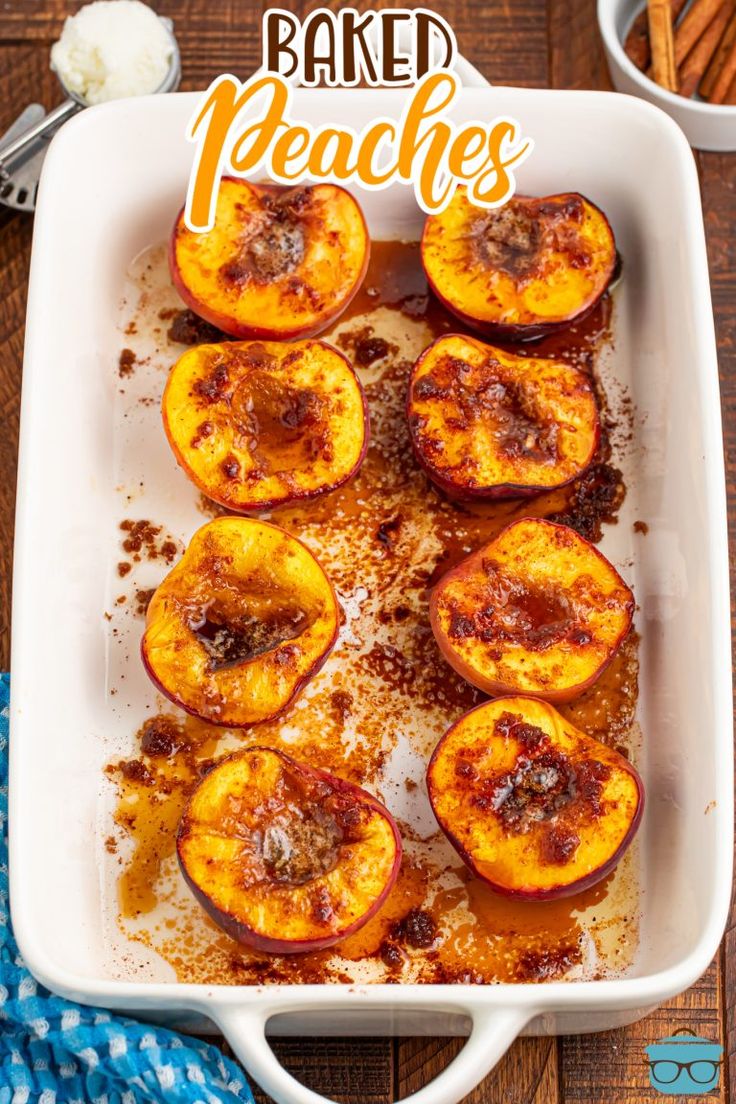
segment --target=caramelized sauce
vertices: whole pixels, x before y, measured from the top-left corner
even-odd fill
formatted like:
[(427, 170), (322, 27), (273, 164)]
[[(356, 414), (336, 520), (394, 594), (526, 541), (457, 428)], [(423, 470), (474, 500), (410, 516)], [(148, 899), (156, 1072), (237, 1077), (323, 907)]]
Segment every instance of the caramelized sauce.
[[(553, 464), (558, 457), (558, 423), (538, 409), (534, 388), (526, 381), (509, 378), (496, 358), (489, 356), (479, 369), (458, 357), (445, 355), (439, 359), (433, 371), (417, 381), (414, 387), (414, 397), (419, 400), (434, 400), (452, 411), (452, 426), (462, 433), (484, 424), (492, 430), (501, 453), (511, 458), (523, 457), (541, 463)], [(419, 425), (416, 432), (428, 450), (433, 451), (439, 445), (430, 435), (421, 433)]]
[(324, 400), (314, 392), (290, 387), (276, 381), (265, 370), (250, 373), (234, 392), (231, 402), (232, 416), (258, 463), (258, 471), (266, 474), (303, 468), (313, 462), (320, 450), (321, 441), (320, 434)]
[[(428, 588), (451, 566), (489, 540), (514, 519), (529, 515), (562, 518), (598, 537), (602, 521), (613, 521), (624, 494), (606, 433), (592, 473), (568, 487), (531, 500), (472, 505), (453, 504), (429, 483), (413, 458), (405, 416), (406, 386), (413, 358), (436, 336), (463, 328), (428, 291), (416, 243), (374, 242), (368, 275), (345, 315), (323, 338), (351, 352), (366, 390), (372, 421), (371, 445), (361, 471), (347, 485), (305, 506), (279, 508), (270, 517), (314, 548), (337, 590), (343, 609), (342, 635), (332, 657), (285, 716), (239, 733), (224, 731), (172, 710), (147, 722), (139, 732), (131, 759), (108, 767), (121, 793), (116, 813), (121, 839), (131, 837), (133, 849), (129, 859), (118, 853), (120, 926), (128, 938), (142, 941), (169, 962), (181, 980), (209, 983), (404, 981), (485, 983), (604, 976), (628, 966), (637, 940), (636, 854), (631, 851), (607, 880), (575, 897), (537, 904), (504, 899), (472, 876), (436, 826), (425, 795), (424, 774), (431, 751), (450, 723), (485, 697), (451, 670), (441, 657), (428, 624)], [(213, 925), (185, 889), (176, 866), (173, 837), (188, 794), (211, 763), (233, 748), (251, 744), (270, 746), (366, 786), (385, 801), (399, 821), (406, 850), (398, 881), (383, 908), (362, 929), (328, 952), (294, 956), (265, 956), (238, 945)], [(636, 753), (637, 638), (633, 633), (593, 688), (561, 710), (576, 726), (633, 757)], [(599, 351), (610, 339), (610, 299), (606, 296), (584, 322), (533, 345), (534, 355), (559, 357), (593, 374)], [(197, 322), (173, 319), (172, 340), (198, 341)], [(141, 330), (151, 309), (145, 298), (138, 315), (125, 321)]]
[(274, 649), (280, 644), (298, 637), (308, 625), (308, 616), (303, 610), (296, 608), (275, 609), (265, 617), (242, 613), (234, 620), (212, 606), (204, 617), (189, 625), (209, 655), (209, 670), (216, 671), (232, 667)]
[(528, 651), (543, 651), (569, 636), (575, 629), (575, 612), (569, 599), (555, 589), (529, 585), (525, 580), (505, 574), (493, 560), (484, 558), (482, 565), (485, 578), (471, 598), (481, 604), (475, 609), (466, 604), (459, 610), (452, 601), (447, 604), (451, 612), (449, 635), (456, 639), (479, 638), (485, 643), (496, 645), (508, 643), (523, 644)]

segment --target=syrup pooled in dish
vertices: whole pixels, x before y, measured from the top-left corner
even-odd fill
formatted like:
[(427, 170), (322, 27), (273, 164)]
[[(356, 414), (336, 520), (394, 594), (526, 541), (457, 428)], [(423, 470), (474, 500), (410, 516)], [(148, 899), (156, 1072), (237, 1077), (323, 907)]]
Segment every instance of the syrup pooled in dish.
[[(353, 361), (371, 411), (371, 442), (361, 468), (345, 485), (306, 504), (278, 507), (268, 519), (300, 539), (317, 556), (337, 594), (341, 610), (340, 638), (325, 664), (283, 715), (240, 733), (176, 712), (151, 694), (145, 712), (125, 679), (143, 627), (135, 599), (125, 601), (112, 612), (113, 706), (136, 737), (108, 766), (116, 801), (106, 860), (111, 890), (110, 940), (119, 929), (123, 939), (112, 969), (128, 977), (138, 947), (163, 959), (181, 979), (211, 983), (402, 981), (483, 983), (601, 977), (626, 971), (637, 945), (637, 847), (602, 881), (566, 899), (531, 902), (503, 898), (473, 875), (437, 825), (423, 782), (432, 752), (450, 726), (485, 697), (444, 662), (429, 625), (428, 592), (444, 574), (514, 521), (531, 515), (561, 521), (596, 542), (603, 523), (615, 519), (624, 496), (623, 483), (611, 452), (611, 416), (597, 382), (596, 365), (610, 338), (610, 299), (605, 296), (583, 322), (534, 346), (534, 355), (561, 361), (586, 374), (598, 398), (603, 433), (588, 469), (571, 483), (523, 501), (454, 503), (433, 487), (415, 459), (406, 418), (406, 397), (412, 366), (430, 342), (457, 329), (457, 321), (429, 294), (417, 243), (373, 242), (369, 273), (347, 312), (324, 338)], [(232, 940), (194, 904), (177, 868), (176, 829), (196, 785), (224, 755), (256, 745), (264, 746), (369, 790), (393, 815), (401, 832), (405, 851), (396, 881), (380, 909), (359, 929), (332, 947), (296, 955), (261, 952)], [(159, 248), (142, 257), (132, 277), (122, 326), (138, 360), (135, 372), (121, 382), (120, 413), (141, 422), (140, 438), (162, 448), (158, 405), (170, 366), (185, 349), (167, 333), (197, 344), (201, 324), (190, 315), (180, 316), (166, 268), (165, 251)], [(635, 760), (639, 740), (634, 720), (638, 668), (636, 637), (631, 631), (594, 686), (559, 711), (576, 728)], [(168, 480), (177, 505), (175, 533), (187, 536), (218, 508), (202, 500), (173, 463)], [(136, 435), (119, 476), (124, 494), (150, 493)], [(136, 564), (123, 583), (131, 597), (162, 580), (161, 565)], [(203, 340), (219, 340), (210, 328)]]

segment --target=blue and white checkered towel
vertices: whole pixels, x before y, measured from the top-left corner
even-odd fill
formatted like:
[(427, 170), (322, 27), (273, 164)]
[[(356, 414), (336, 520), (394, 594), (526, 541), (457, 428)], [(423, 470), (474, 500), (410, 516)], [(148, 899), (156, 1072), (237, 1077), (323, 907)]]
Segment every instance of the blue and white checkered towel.
[(210, 1044), (56, 997), (36, 982), (23, 963), (13, 936), (8, 907), (7, 805), (9, 675), (0, 674), (0, 910), (0, 1104), (138, 1104), (145, 1101), (178, 1104), (253, 1104), (253, 1098), (241, 1069)]

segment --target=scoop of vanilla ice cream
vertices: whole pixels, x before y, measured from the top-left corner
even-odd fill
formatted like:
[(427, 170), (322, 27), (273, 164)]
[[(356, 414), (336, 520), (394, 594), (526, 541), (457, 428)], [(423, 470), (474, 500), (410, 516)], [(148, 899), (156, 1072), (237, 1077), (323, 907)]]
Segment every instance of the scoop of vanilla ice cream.
[(67, 89), (82, 97), (90, 105), (115, 99), (152, 93), (161, 85), (168, 72), (173, 48), (170, 37), (155, 12), (139, 0), (96, 0), (66, 19), (61, 37), (51, 49), (51, 64)]

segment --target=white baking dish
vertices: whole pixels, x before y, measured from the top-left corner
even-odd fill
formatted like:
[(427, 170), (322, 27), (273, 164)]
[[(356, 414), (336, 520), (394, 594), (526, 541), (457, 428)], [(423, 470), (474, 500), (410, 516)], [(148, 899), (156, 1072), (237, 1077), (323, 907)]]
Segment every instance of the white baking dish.
[[(458, 121), (512, 113), (537, 145), (520, 173), (520, 189), (532, 195), (579, 189), (606, 209), (624, 257), (626, 277), (616, 295), (616, 346), (611, 371), (634, 399), (633, 444), (627, 458), (628, 500), (619, 525), (608, 530), (602, 547), (634, 584), (642, 642), (640, 720), (645, 736), (641, 765), (649, 801), (640, 837), (641, 932), (635, 963), (623, 978), (565, 983), (481, 986), (364, 985), (229, 987), (113, 979), (105, 951), (96, 829), (101, 771), (125, 719), (112, 711), (106, 690), (107, 624), (100, 614), (109, 600), (120, 508), (113, 481), (119, 440), (112, 413), (120, 335), (115, 330), (124, 271), (138, 250), (165, 237), (185, 189), (192, 153), (182, 135), (197, 98), (181, 95), (121, 102), (86, 112), (65, 127), (48, 153), (36, 218), (24, 374), (14, 587), (10, 828), (12, 913), (19, 946), (31, 970), (52, 989), (73, 998), (180, 1024), (206, 1016), (221, 1028), (250, 1072), (277, 1101), (314, 1103), (322, 1099), (299, 1085), (276, 1063), (264, 1030), (294, 1033), (468, 1033), (471, 1039), (451, 1066), (412, 1100), (450, 1104), (468, 1093), (521, 1031), (547, 1033), (600, 1030), (628, 1022), (692, 984), (709, 964), (723, 931), (730, 895), (732, 839), (732, 728), (727, 536), (717, 367), (697, 175), (683, 134), (663, 113), (640, 101), (614, 94), (467, 88), (454, 111)], [(401, 91), (307, 91), (295, 96), (295, 117), (318, 123), (347, 118), (357, 129), (373, 117), (399, 115)], [(375, 237), (416, 237), (422, 221), (410, 190), (397, 184), (385, 193), (358, 193)], [(166, 483), (161, 501), (174, 510), (178, 484)], [(639, 517), (649, 524), (648, 536), (634, 535), (631, 522)], [(132, 694), (146, 682), (135, 669)]]

